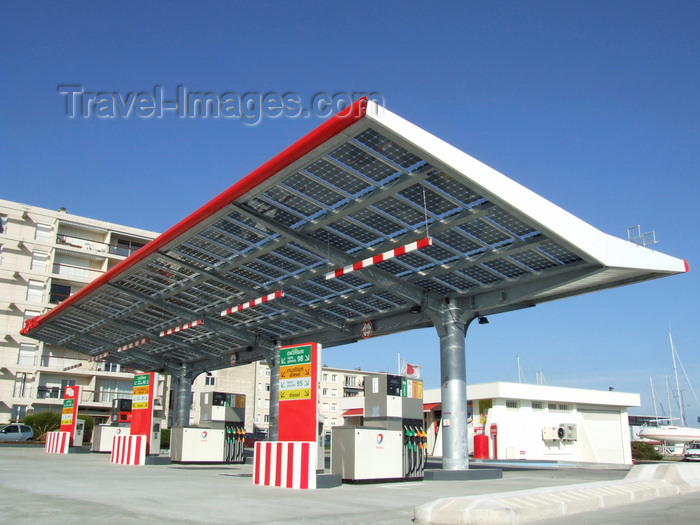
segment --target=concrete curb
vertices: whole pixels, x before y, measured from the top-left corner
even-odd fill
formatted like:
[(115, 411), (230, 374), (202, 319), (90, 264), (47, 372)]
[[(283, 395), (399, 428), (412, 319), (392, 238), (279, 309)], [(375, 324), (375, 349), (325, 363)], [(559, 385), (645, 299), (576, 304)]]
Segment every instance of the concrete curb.
[(700, 465), (672, 463), (634, 466), (623, 480), (611, 482), (599, 482), (503, 493), (486, 496), (476, 496), (444, 498), (414, 508), (414, 522), (420, 524), (446, 525), (451, 524), (496, 525), (511, 525), (525, 523), (614, 507), (700, 490)]

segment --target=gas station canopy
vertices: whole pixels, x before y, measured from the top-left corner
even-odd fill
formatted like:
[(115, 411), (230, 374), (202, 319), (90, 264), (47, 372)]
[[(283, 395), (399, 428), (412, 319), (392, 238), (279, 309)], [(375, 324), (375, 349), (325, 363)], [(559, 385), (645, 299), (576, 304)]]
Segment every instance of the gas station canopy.
[(457, 300), (476, 317), (528, 307), (543, 302), (688, 271), (688, 263), (630, 242), (608, 236), (485, 165), (372, 102), (362, 100), (326, 122), (103, 275), (43, 315), (27, 321), (22, 333), (46, 343), (143, 370), (165, 370), (188, 364), (195, 370), (209, 370), (262, 359), (267, 348), (308, 341), (320, 342), (326, 347), (350, 343), (358, 339), (435, 325), (434, 306)]

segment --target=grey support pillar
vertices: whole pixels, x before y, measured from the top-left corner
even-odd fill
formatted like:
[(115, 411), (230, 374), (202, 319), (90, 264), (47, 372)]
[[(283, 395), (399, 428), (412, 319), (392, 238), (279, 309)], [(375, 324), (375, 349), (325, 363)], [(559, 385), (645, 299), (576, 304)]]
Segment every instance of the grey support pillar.
[(189, 364), (183, 364), (176, 372), (173, 376), (175, 380), (174, 391), (175, 410), (174, 417), (173, 426), (185, 427), (189, 426), (190, 411), (191, 403), (191, 389), (193, 378), (193, 373)]
[(279, 402), (279, 346), (277, 345), (271, 349), (262, 349), (262, 352), (271, 371), (270, 380), (270, 389), (268, 441), (277, 441), (278, 437), (278, 424)]
[(468, 459), (468, 437), (467, 414), (465, 339), (467, 327), (473, 317), (467, 317), (471, 312), (465, 312), (456, 304), (449, 303), (439, 314), (440, 323), (437, 327), (440, 340), (442, 423), (443, 470), (465, 470), (469, 468)]

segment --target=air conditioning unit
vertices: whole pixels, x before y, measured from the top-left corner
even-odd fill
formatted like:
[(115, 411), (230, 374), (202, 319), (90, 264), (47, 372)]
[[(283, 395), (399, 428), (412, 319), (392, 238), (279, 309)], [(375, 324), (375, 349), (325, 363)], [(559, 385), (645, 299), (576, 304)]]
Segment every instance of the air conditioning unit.
[(559, 439), (558, 434), (559, 427), (542, 427), (542, 439), (545, 441), (554, 441)]
[(562, 439), (566, 441), (577, 441), (577, 424), (560, 424), (559, 428), (563, 430), (563, 435)]

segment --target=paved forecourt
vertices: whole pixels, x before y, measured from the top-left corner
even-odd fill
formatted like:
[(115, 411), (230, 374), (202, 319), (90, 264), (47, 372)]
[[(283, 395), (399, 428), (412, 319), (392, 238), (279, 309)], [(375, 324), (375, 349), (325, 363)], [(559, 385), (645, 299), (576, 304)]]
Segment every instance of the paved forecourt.
[[(88, 514), (93, 524), (158, 522), (187, 523), (322, 523), (345, 524), (371, 523), (386, 524), (411, 523), (418, 508), (444, 498), (460, 498), (466, 496), (480, 496), (492, 498), (499, 493), (540, 490), (584, 483), (618, 483), (628, 472), (624, 469), (580, 469), (504, 470), (503, 479), (476, 481), (427, 481), (383, 484), (345, 485), (332, 489), (304, 491), (252, 486), (253, 465), (188, 465), (162, 464), (137, 467), (110, 464), (109, 455), (89, 453), (61, 455), (46, 454), (42, 447), (20, 447), (0, 446), (0, 507), (3, 519), (10, 523), (46, 523), (59, 519), (63, 522), (82, 519)], [(698, 501), (697, 492), (663, 499), (683, 509)], [(656, 502), (642, 517), (653, 515), (666, 516), (669, 510)], [(627, 506), (625, 516), (633, 516), (642, 505)], [(685, 523), (664, 518), (666, 524)]]

